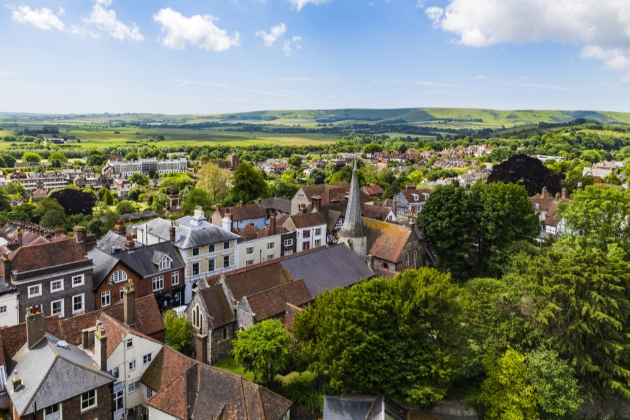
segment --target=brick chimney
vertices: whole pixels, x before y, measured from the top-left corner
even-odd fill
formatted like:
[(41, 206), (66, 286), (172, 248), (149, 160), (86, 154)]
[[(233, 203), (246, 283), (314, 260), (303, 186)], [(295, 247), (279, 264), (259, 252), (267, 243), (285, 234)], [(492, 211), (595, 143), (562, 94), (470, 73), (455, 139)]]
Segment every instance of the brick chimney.
[(561, 196), (560, 193), (556, 193), (555, 197), (555, 201), (557, 202), (559, 201)]
[(202, 334), (202, 330), (200, 329), (198, 334), (195, 334), (195, 358), (198, 362), (206, 364), (208, 362), (207, 351), (207, 343), (208, 335)]
[(43, 339), (45, 335), (44, 324), (44, 314), (41, 308), (42, 307), (35, 306), (27, 308), (26, 315), (27, 341), (27, 345), (28, 349), (32, 349), (34, 347)]
[(313, 210), (317, 212), (321, 211), (321, 203), (322, 199), (321, 196), (317, 195), (315, 195), (311, 197), (312, 207), (313, 205)]
[(241, 199), (239, 202), (239, 207), (243, 207), (244, 205), (243, 201)]
[(23, 240), (22, 235), (23, 235), (20, 227), (18, 227), (16, 234), (16, 240), (18, 244), (18, 248), (19, 247), (23, 245)]
[(86, 237), (86, 244), (88, 248), (89, 249), (95, 247), (97, 243), (97, 238), (95, 234), (88, 234)]
[(50, 230), (46, 230), (45, 234), (45, 238), (49, 241), (53, 238), (53, 232)]
[(270, 234), (271, 236), (275, 235), (276, 231), (276, 214), (274, 211), (272, 214), (271, 212), (269, 223)]
[(173, 243), (174, 243), (177, 241), (176, 236), (176, 228), (173, 221), (172, 220), (169, 230), (170, 241)]
[(87, 245), (85, 240), (86, 232), (86, 228), (82, 226), (75, 226), (74, 228), (73, 226), (73, 231), (74, 237), (76, 242), (83, 245), (86, 249), (87, 251)]
[(126, 235), (125, 248), (128, 251), (134, 249), (135, 244), (133, 236), (134, 235), (128, 234)]
[(8, 253), (7, 254), (6, 252), (2, 254), (2, 258), (1, 260), (3, 268), (4, 276), (4, 282), (9, 283), (11, 279), (11, 261), (10, 261)]
[(300, 210), (302, 214), (306, 214), (307, 213), (306, 204), (301, 204), (301, 210)]
[(120, 220), (116, 220), (114, 230), (114, 232), (120, 235), (124, 235), (126, 234), (126, 230), (124, 221), (119, 219)]
[(565, 200), (568, 198), (567, 195), (567, 188), (565, 187), (562, 188), (562, 193), (561, 197), (564, 201)]
[(413, 184), (406, 184), (406, 185), (405, 189), (408, 190), (412, 190), (416, 189), (416, 186)]
[(96, 330), (94, 334), (95, 340), (95, 359), (102, 371), (107, 371), (107, 338), (104, 325), (99, 321), (97, 321)]
[(548, 187), (543, 187), (541, 195), (542, 198), (546, 198), (548, 197), (547, 188)]
[(135, 324), (135, 291), (132, 280), (130, 278), (128, 282), (123, 288), (123, 301), (124, 323), (127, 325), (131, 325)]

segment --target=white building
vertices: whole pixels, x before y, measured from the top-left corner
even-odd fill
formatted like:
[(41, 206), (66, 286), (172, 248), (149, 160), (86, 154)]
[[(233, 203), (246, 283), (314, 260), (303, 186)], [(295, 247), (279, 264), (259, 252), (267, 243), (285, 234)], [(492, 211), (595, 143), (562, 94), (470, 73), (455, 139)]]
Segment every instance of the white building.
[(19, 324), (19, 309), (18, 294), (16, 289), (0, 285), (0, 327), (6, 327)]
[(187, 172), (187, 160), (183, 158), (169, 160), (165, 159), (143, 159), (127, 161), (125, 160), (109, 160), (103, 169), (103, 174), (110, 172), (114, 174), (120, 174), (124, 177), (128, 177), (136, 173), (148, 175), (151, 170), (159, 174), (174, 173), (182, 173)]

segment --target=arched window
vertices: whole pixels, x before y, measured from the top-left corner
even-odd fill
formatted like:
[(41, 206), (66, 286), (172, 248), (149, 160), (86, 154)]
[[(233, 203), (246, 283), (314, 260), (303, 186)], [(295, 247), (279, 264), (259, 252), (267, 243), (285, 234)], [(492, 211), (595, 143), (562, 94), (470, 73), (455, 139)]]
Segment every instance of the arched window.
[(120, 283), (126, 281), (127, 281), (128, 277), (126, 272), (122, 270), (118, 270), (112, 274), (110, 279), (112, 283)]
[(410, 255), (408, 251), (406, 254), (406, 267), (409, 267), (410, 259)]
[(385, 269), (389, 269), (389, 267), (388, 263), (383, 263), (383, 268)]
[(193, 326), (197, 327), (197, 307), (195, 307), (192, 312), (192, 322)]
[(417, 262), (418, 250), (416, 250), (418, 249), (414, 250), (414, 268), (418, 268), (417, 266)]

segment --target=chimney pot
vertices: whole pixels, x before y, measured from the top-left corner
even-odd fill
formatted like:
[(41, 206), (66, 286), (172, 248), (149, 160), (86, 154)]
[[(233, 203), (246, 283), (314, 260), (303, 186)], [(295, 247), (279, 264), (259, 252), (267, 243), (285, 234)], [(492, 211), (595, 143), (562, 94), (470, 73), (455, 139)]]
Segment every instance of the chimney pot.
[(562, 194), (561, 198), (564, 200), (566, 200), (568, 198), (567, 195), (567, 189), (568, 188), (564, 187), (562, 189)]
[(546, 198), (548, 195), (547, 191), (547, 187), (543, 187), (541, 195), (542, 198)]
[(117, 220), (116, 219), (114, 231), (118, 234), (121, 235), (125, 235), (126, 233), (125, 223), (124, 220), (119, 220), (121, 219)]
[(239, 207), (243, 207), (244, 205), (242, 200), (240, 200), (239, 203)]
[(126, 236), (125, 249), (128, 251), (133, 249), (135, 245), (135, 242), (133, 237), (130, 233)]
[(130, 278), (128, 282), (123, 288), (123, 301), (124, 323), (130, 325), (135, 324), (135, 291), (132, 280)]

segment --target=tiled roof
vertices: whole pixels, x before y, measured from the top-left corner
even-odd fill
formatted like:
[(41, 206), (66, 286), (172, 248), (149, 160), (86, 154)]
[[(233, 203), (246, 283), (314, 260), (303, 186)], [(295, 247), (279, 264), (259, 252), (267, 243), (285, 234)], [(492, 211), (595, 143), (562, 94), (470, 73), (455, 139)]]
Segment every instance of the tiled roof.
[(291, 216), (284, 222), (283, 226), (290, 231), (294, 229), (298, 229), (328, 224), (324, 217), (320, 212), (314, 212), (306, 214), (299, 213)]
[(126, 325), (122, 322), (104, 313), (102, 313), (99, 318), (105, 327), (105, 330), (108, 338), (107, 351), (107, 357), (112, 355), (122, 340), (123, 336), (129, 333), (139, 336), (151, 341), (160, 342), (142, 333), (137, 330)]
[(345, 180), (340, 182), (327, 184), (322, 184), (310, 185), (302, 186), (301, 189), (308, 200), (310, 201), (313, 195), (320, 195), (324, 200), (324, 195), (329, 196), (325, 192), (331, 189), (341, 189), (345, 190), (349, 185)]
[(275, 197), (273, 198), (266, 198), (261, 200), (261, 206), (266, 210), (268, 209), (279, 210), (285, 213), (290, 213), (291, 209), (291, 202), (288, 198), (284, 197)]
[[(241, 236), (241, 239), (245, 241), (249, 241), (263, 238), (271, 236), (271, 232), (268, 225), (265, 229), (258, 228), (252, 223), (248, 223), (245, 228), (241, 229), (235, 229), (235, 233)], [(287, 229), (281, 226), (276, 225), (275, 235), (287, 233)]]
[(383, 221), (387, 219), (387, 217), (391, 211), (391, 209), (384, 207), (373, 205), (362, 205), (362, 216), (369, 218)]
[(223, 275), (225, 278), (226, 282), (236, 301), (240, 301), (242, 297), (252, 295), (292, 281), (293, 279), (284, 269), (281, 265), (277, 263), (278, 259), (261, 263), (246, 267), (209, 278), (207, 282), (211, 285), (216, 284)]
[(284, 313), (286, 308), (286, 303), (290, 303), (297, 306), (301, 306), (313, 300), (312, 296), (302, 280), (299, 280), (287, 283), (257, 294), (248, 296), (247, 299), (258, 322)]
[(363, 222), (367, 235), (367, 250), (374, 257), (387, 261), (396, 263), (401, 261), (401, 254), (409, 238), (413, 232), (407, 227), (364, 217)]
[(365, 193), (370, 196), (373, 196), (378, 195), (383, 193), (383, 188), (376, 184), (369, 184), (362, 187), (361, 190)]
[(141, 382), (157, 392), (161, 391), (167, 384), (180, 374), (195, 364), (195, 361), (165, 345), (160, 352), (155, 357), (152, 363), (146, 370), (141, 378)]
[[(558, 204), (563, 201), (568, 202), (571, 200), (567, 199), (561, 199), (556, 201), (555, 197), (543, 197), (539, 194), (537, 194), (529, 198), (536, 210), (541, 212), (546, 211), (544, 223), (550, 226), (557, 227), (561, 220), (561, 218), (556, 219), (556, 215)], [(538, 208), (536, 208), (537, 204)]]
[(219, 211), (222, 219), (225, 216), (226, 210), (229, 210), (232, 216), (232, 221), (240, 221), (259, 218), (266, 217), (266, 211), (261, 205), (257, 204), (248, 204), (250, 205), (237, 206), (224, 208), (220, 208)]
[[(421, 190), (415, 189), (405, 189), (400, 192), (405, 196), (405, 197), (409, 203), (422, 203), (426, 201), (425, 194), (431, 194), (433, 190), (427, 189), (419, 189)], [(419, 197), (417, 201), (414, 197), (414, 194)]]
[(198, 290), (205, 303), (209, 313), (212, 318), (212, 329), (219, 328), (232, 323), (236, 321), (233, 309), (232, 308), (225, 295), (223, 288), (219, 286), (204, 288)]
[(85, 260), (86, 252), (84, 244), (79, 244), (74, 239), (70, 238), (56, 243), (46, 243), (21, 247), (9, 255), (11, 262), (11, 269), (20, 272), (30, 271)]

